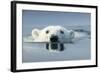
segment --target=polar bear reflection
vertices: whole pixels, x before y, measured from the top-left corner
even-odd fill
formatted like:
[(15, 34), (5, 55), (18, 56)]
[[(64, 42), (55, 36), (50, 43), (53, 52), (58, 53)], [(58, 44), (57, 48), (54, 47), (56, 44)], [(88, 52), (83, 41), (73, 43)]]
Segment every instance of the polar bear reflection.
[(51, 51), (63, 51), (64, 49), (64, 44), (62, 43), (71, 43), (74, 37), (74, 31), (70, 30), (67, 29), (61, 26), (47, 26), (49, 27), (45, 27), (45, 28), (41, 30), (37, 29), (33, 29), (32, 32), (32, 37), (34, 40), (34, 42), (44, 42), (48, 43), (46, 44), (46, 48)]

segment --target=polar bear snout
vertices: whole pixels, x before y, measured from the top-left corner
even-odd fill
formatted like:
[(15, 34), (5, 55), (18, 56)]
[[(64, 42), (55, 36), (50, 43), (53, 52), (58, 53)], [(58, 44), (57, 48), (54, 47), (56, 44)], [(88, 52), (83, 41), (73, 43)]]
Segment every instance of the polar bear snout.
[(50, 42), (58, 42), (58, 36), (54, 35), (53, 34), (50, 38)]

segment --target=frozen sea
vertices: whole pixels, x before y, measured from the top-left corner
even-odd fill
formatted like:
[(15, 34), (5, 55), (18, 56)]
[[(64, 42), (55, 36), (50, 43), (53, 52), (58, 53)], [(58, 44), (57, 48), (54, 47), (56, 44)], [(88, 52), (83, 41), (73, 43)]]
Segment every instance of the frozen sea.
[[(22, 36), (23, 40), (22, 55), (22, 61), (23, 63), (36, 62), (42, 62), (61, 61), (78, 60), (86, 60), (91, 59), (91, 43), (90, 45), (91, 40), (90, 33), (91, 35), (90, 30), (91, 24), (90, 26), (91, 18), (91, 14), (89, 13), (85, 13), (69, 12), (59, 12), (45, 11), (41, 11), (27, 10), (23, 10), (22, 21), (23, 27), (22, 25), (23, 32)], [(46, 49), (46, 43), (36, 43), (28, 42), (32, 40), (28, 39), (27, 38), (32, 35), (31, 34), (32, 29), (36, 28), (40, 29), (44, 29), (43, 28), (51, 25), (59, 25), (65, 27), (65, 28), (73, 30), (80, 33), (80, 37), (76, 38), (75, 39), (73, 43), (65, 43), (64, 42), (65, 50), (61, 52), (51, 52)], [(24, 40), (25, 39), (27, 40)]]

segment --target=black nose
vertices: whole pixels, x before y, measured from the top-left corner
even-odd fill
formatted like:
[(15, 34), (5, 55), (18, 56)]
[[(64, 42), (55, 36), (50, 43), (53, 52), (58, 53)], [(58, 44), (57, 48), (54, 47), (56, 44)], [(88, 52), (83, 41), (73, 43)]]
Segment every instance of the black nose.
[(53, 36), (55, 35), (51, 36), (50, 41), (53, 42), (58, 42), (58, 36)]

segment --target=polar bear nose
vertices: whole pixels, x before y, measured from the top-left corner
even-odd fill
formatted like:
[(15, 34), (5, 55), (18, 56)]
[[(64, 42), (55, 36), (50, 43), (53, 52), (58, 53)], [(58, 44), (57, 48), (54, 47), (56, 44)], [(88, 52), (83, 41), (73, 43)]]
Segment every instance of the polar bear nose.
[(53, 42), (58, 42), (58, 36), (53, 35), (52, 37), (51, 35), (50, 41)]

